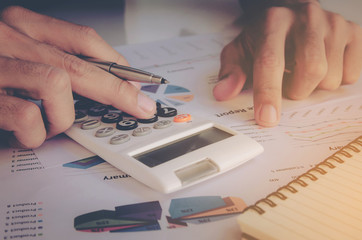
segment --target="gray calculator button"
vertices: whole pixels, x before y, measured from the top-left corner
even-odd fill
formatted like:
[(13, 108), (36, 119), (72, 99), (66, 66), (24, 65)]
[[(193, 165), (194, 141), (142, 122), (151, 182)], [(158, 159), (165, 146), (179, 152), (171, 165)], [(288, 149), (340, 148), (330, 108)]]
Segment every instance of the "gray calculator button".
[(119, 134), (121, 135), (117, 135), (111, 138), (110, 143), (110, 144), (115, 145), (124, 143), (130, 140), (130, 136), (127, 134)]
[(79, 123), (84, 121), (88, 119), (88, 115), (78, 110), (76, 110), (75, 113), (75, 118), (74, 123)]
[(163, 120), (159, 121), (154, 124), (154, 128), (157, 129), (161, 129), (169, 127), (172, 125), (172, 121), (170, 120)]
[(112, 127), (107, 127), (99, 129), (96, 132), (95, 136), (98, 137), (106, 137), (112, 135), (115, 131), (116, 130)]
[(132, 134), (134, 136), (143, 136), (147, 135), (151, 133), (151, 128), (149, 127), (141, 127), (136, 129), (135, 129)]
[(81, 128), (85, 130), (92, 129), (96, 128), (101, 125), (100, 121), (99, 121), (95, 119), (90, 119), (92, 120), (88, 120), (82, 123)]

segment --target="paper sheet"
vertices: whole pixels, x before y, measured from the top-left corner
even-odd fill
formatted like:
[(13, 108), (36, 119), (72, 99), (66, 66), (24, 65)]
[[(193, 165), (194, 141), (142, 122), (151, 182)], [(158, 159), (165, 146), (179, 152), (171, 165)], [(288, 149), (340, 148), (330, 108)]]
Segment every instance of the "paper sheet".
[[(46, 142), (41, 148), (30, 150), (0, 148), (0, 216), (0, 235), (2, 239), (146, 239), (240, 239), (240, 232), (234, 217), (247, 205), (252, 204), (313, 166), (362, 133), (362, 80), (352, 86), (344, 86), (334, 92), (317, 91), (308, 100), (298, 102), (283, 100), (283, 115), (279, 126), (272, 128), (259, 128), (253, 120), (252, 94), (250, 90), (243, 91), (235, 100), (224, 102), (217, 102), (213, 99), (211, 91), (217, 80), (220, 50), (229, 39), (212, 35), (205, 35), (140, 45), (126, 46), (117, 48), (129, 61), (133, 66), (157, 73), (171, 81), (170, 87), (160, 86), (156, 89), (145, 88), (150, 96), (178, 109), (179, 111), (203, 116), (227, 125), (259, 141), (266, 148), (263, 154), (240, 167), (218, 177), (203, 183), (172, 194), (166, 195), (156, 192), (136, 181), (130, 176), (114, 168), (68, 138), (64, 134)], [(182, 215), (174, 215), (174, 202), (181, 206)], [(196, 213), (194, 209), (200, 209), (200, 202), (205, 201), (205, 206)]]

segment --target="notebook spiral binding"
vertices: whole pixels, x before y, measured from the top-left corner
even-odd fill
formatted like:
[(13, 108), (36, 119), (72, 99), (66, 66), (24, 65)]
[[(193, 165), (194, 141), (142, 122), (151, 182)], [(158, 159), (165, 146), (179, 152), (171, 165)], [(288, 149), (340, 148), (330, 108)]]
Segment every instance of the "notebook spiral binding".
[(320, 166), (326, 166), (331, 169), (333, 169), (337, 166), (334, 164), (343, 164), (344, 160), (338, 156), (342, 155), (347, 158), (351, 158), (353, 156), (347, 150), (352, 151), (356, 153), (360, 152), (362, 149), (362, 135), (356, 139), (320, 163), (316, 165), (316, 166), (289, 183), (287, 185), (280, 188), (263, 199), (259, 200), (253, 205), (246, 208), (243, 212), (244, 212), (250, 209), (255, 211), (261, 215), (266, 211), (257, 205), (261, 203), (265, 203), (271, 207), (276, 207), (277, 205), (276, 203), (269, 199), (271, 196), (275, 196), (282, 200), (286, 200), (288, 198), (279, 191), (285, 189), (292, 193), (296, 193), (299, 191), (295, 187), (291, 186), (292, 183), (296, 183), (302, 187), (306, 187), (309, 185), (301, 178), (308, 178), (313, 181), (317, 181), (318, 177), (312, 172), (317, 172), (318, 174), (323, 175), (329, 173)]

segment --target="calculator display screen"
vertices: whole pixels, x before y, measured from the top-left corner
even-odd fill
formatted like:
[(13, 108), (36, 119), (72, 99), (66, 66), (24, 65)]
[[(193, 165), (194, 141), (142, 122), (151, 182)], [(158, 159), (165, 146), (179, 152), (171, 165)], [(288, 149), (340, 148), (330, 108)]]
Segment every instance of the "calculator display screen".
[(215, 127), (210, 128), (186, 137), (177, 140), (161, 146), (155, 149), (154, 149), (132, 156), (136, 159), (149, 167), (154, 167), (178, 157), (190, 152), (194, 151), (200, 148), (204, 147), (230, 137), (234, 135), (219, 129)]

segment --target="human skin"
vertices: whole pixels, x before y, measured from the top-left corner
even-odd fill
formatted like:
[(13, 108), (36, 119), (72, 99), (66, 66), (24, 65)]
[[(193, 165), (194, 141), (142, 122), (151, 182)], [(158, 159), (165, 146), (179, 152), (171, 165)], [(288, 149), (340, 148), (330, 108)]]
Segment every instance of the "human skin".
[[(0, 31), (0, 129), (1, 139), (14, 147), (29, 148), (35, 148), (41, 145), (45, 140), (67, 130), (72, 124), (75, 117), (72, 92), (105, 104), (111, 105), (139, 118), (149, 118), (156, 112), (155, 102), (140, 92), (139, 85), (123, 81), (108, 73), (80, 59), (77, 55), (88, 56), (115, 62), (122, 65), (128, 65), (127, 60), (105, 42), (92, 28), (74, 24), (39, 14), (23, 8), (13, 6), (5, 9), (1, 12)], [(38, 106), (26, 98), (41, 100), (45, 115), (42, 114)]]
[(214, 88), (213, 93), (215, 98), (220, 101), (228, 100), (237, 96), (248, 81), (253, 83), (254, 114), (257, 124), (267, 127), (274, 127), (280, 122), (281, 104), (283, 95), (291, 99), (298, 100), (307, 98), (315, 89), (334, 90), (342, 85), (355, 83), (360, 77), (362, 66), (362, 31), (360, 25), (347, 21), (340, 15), (323, 10), (318, 2), (314, 0), (290, 0), (284, 2), (294, 2), (293, 6), (285, 6), (269, 7), (260, 13), (253, 16), (251, 21), (247, 21), (240, 35), (224, 48), (221, 55), (221, 67), (219, 73), (219, 82)]

